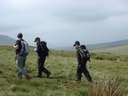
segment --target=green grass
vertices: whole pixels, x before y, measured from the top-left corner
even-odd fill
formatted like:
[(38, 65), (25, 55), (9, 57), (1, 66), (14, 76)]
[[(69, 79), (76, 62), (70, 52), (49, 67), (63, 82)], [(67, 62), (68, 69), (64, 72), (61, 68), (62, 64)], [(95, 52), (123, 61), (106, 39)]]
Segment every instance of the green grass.
[[(76, 70), (77, 64), (75, 56), (75, 52), (56, 51), (54, 50), (50, 51), (50, 56), (48, 57), (45, 65), (52, 73), (51, 78), (48, 80), (44, 74), (44, 77), (40, 79), (35, 77), (37, 74), (37, 58), (35, 53), (34, 53), (32, 49), (28, 57), (27, 64), (29, 74), (34, 78), (30, 81), (29, 81), (25, 79), (18, 81), (16, 79), (16, 75), (17, 71), (15, 61), (15, 51), (12, 47), (2, 46), (0, 48), (0, 96), (87, 96), (90, 85), (84, 77), (81, 82), (77, 82), (75, 81), (76, 77)], [(128, 59), (127, 61), (128, 55), (120, 55), (108, 53), (92, 53), (92, 62), (88, 64), (89, 69), (93, 78), (96, 82), (98, 82), (102, 80), (107, 80), (111, 78), (118, 77), (120, 78), (121, 86), (125, 88), (125, 92), (128, 93)]]

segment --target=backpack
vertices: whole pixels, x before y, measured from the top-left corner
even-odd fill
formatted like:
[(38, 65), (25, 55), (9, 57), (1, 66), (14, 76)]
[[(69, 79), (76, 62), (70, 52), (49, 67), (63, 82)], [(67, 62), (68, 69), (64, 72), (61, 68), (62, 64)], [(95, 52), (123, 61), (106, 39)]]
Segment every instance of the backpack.
[(49, 50), (47, 46), (47, 43), (43, 41), (40, 42), (41, 50), (44, 56), (48, 56), (49, 54)]
[(90, 54), (88, 50), (86, 49), (85, 45), (81, 45), (83, 46), (80, 46), (79, 53), (81, 57), (82, 60), (86, 60), (89, 61), (90, 59)]
[(20, 56), (27, 56), (29, 53), (29, 46), (27, 42), (28, 41), (21, 40), (21, 47), (22, 45), (20, 52)]

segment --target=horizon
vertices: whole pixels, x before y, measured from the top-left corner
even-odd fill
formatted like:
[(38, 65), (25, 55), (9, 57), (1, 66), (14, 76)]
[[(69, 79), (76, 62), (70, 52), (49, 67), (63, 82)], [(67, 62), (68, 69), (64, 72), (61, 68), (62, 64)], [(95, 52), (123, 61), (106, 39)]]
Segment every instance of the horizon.
[(24, 38), (31, 44), (33, 44), (33, 41), (35, 37), (41, 37), (41, 39), (48, 42), (48, 44), (56, 46), (69, 46), (73, 44), (76, 40), (78, 40), (83, 44), (97, 44), (110, 42), (128, 39), (128, 26), (127, 28), (128, 22), (128, 1), (124, 0), (89, 0), (91, 1), (85, 0), (61, 0), (63, 1), (57, 0), (5, 0), (1, 0), (0, 3), (0, 13), (1, 11), (0, 18), (0, 34), (6, 35), (15, 39), (16, 39), (17, 33), (21, 32), (24, 34)]
[[(97, 48), (98, 48), (98, 45), (100, 49), (101, 48), (105, 47), (106, 49), (105, 45), (106, 46), (108, 47), (108, 43), (110, 47), (118, 46), (122, 45), (120, 46), (125, 45), (126, 45), (126, 42), (124, 41), (128, 41), (128, 39), (122, 39), (120, 40), (108, 42), (97, 43), (91, 44), (86, 44), (86, 45), (88, 48), (94, 48), (92, 47)], [(71, 50), (71, 46), (73, 50), (74, 49), (72, 45), (68, 46), (55, 46), (51, 44), (49, 44), (47, 43), (49, 48), (57, 49), (55, 48), (57, 48), (61, 50), (62, 49), (63, 51), (63, 48), (69, 48), (67, 49), (66, 50), (70, 49), (68, 50)], [(6, 36), (4, 37), (8, 36), (7, 37), (14, 40), (15, 42), (16, 40), (17, 39), (4, 34), (0, 34), (0, 36)], [(30, 44), (29, 42), (29, 45), (35, 47), (33, 46), (37, 46), (34, 44)], [(85, 45), (84, 43), (80, 44), (83, 45)], [(13, 43), (15, 43), (14, 41)], [(117, 45), (117, 43), (118, 43), (118, 44)], [(112, 44), (112, 45), (111, 46), (111, 44)]]

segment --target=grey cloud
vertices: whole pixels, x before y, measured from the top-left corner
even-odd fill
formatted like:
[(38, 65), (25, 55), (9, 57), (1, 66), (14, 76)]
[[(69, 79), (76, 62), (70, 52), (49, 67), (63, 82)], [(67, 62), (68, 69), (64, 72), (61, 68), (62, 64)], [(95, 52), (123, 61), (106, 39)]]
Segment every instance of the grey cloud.
[(33, 8), (25, 8), (25, 10), (15, 9), (10, 7), (2, 9), (0, 5), (0, 12), (3, 14), (0, 14), (0, 32), (3, 31), (7, 33), (12, 33), (10, 34), (13, 38), (18, 33), (16, 32), (22, 31), (25, 37), (25, 39), (27, 39), (32, 42), (33, 38), (33, 37), (40, 36), (53, 44), (58, 45), (69, 45), (77, 39), (78, 40), (89, 43), (97, 43), (102, 41), (104, 42), (105, 41), (121, 39), (128, 37), (128, 32), (127, 34), (128, 29), (126, 25), (128, 25), (127, 21), (128, 19), (128, 7), (126, 7), (127, 3), (125, 4), (124, 4), (123, 0), (65, 0), (59, 1), (61, 0), (55, 0), (56, 2), (49, 0), (47, 1), (45, 6), (43, 6), (43, 0), (40, 0), (40, 5), (38, 1), (31, 7)]
[(115, 17), (117, 16), (126, 15), (128, 14), (128, 10), (120, 11), (117, 12), (115, 11), (103, 9), (90, 9), (86, 10), (88, 9), (82, 9), (79, 8), (75, 9), (63, 9), (59, 11), (54, 13), (55, 16), (61, 20), (68, 22), (78, 23), (83, 22), (94, 22), (98, 21), (107, 20), (107, 19), (112, 17), (115, 16)]
[(24, 29), (30, 28), (27, 26), (22, 26), (24, 25), (20, 26), (12, 25), (6, 26), (8, 25), (5, 26), (1, 25), (0, 28), (0, 32), (8, 32), (17, 30)]

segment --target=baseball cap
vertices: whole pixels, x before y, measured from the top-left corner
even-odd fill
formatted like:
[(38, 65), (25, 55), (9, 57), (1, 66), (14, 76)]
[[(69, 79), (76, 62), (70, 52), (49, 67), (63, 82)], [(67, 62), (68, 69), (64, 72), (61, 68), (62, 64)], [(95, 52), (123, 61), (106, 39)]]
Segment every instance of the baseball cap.
[(75, 44), (72, 46), (80, 45), (80, 42), (79, 41), (75, 41)]

